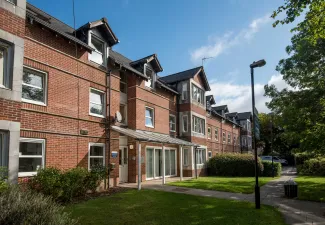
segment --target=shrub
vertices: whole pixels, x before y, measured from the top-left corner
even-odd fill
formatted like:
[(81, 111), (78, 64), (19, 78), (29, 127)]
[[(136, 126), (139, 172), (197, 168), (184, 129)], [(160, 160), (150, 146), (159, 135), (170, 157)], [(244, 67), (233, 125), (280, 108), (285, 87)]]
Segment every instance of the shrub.
[[(212, 158), (208, 161), (208, 165), (209, 175), (218, 176), (232, 176), (247, 177), (254, 176), (255, 174), (255, 163), (254, 156), (250, 154), (220, 154), (222, 155), (217, 155)], [(262, 164), (260, 159), (258, 159), (258, 166), (260, 174), (263, 169), (263, 164)]]
[(319, 155), (313, 152), (302, 152), (300, 153), (296, 153), (295, 156), (296, 166), (299, 166), (304, 164), (304, 162), (310, 159), (318, 157)]
[(8, 171), (6, 167), (0, 167), (0, 193), (4, 191), (8, 188), (7, 177)]
[(30, 181), (29, 186), (32, 189), (51, 197), (55, 200), (61, 202), (70, 202), (74, 198), (78, 197), (83, 196), (89, 191), (95, 191), (98, 186), (100, 182), (106, 175), (106, 168), (98, 166), (90, 171), (84, 168), (76, 168), (63, 172), (55, 168), (48, 168), (39, 170), (37, 175)]
[(299, 166), (299, 174), (307, 175), (324, 176), (325, 176), (325, 157), (316, 157), (318, 158), (313, 158), (305, 161), (304, 164)]
[[(263, 169), (262, 176), (267, 177), (272, 177), (273, 173), (272, 172), (272, 162), (268, 161), (262, 161), (263, 165)], [(280, 176), (282, 171), (282, 167), (281, 163), (277, 162), (273, 162), (274, 164), (274, 176)]]
[(29, 190), (21, 191), (18, 186), (12, 186), (0, 194), (0, 224), (15, 225), (24, 225), (22, 224), (35, 225), (45, 224), (50, 225), (73, 225), (78, 222), (70, 218), (68, 213), (63, 212), (63, 208), (49, 198), (43, 195)]

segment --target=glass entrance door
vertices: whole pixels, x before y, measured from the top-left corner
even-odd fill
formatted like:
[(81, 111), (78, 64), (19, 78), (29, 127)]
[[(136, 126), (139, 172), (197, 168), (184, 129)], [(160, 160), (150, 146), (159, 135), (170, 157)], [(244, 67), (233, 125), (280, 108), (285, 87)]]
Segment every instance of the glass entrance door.
[(176, 174), (176, 150), (168, 149), (166, 149), (165, 152), (165, 175), (168, 176), (175, 176)]
[[(148, 148), (146, 150), (146, 178), (148, 179), (152, 179), (161, 178), (162, 176), (162, 161), (163, 163), (162, 156), (162, 149)], [(166, 149), (165, 152), (165, 176), (175, 176), (176, 174), (176, 150), (170, 149)]]

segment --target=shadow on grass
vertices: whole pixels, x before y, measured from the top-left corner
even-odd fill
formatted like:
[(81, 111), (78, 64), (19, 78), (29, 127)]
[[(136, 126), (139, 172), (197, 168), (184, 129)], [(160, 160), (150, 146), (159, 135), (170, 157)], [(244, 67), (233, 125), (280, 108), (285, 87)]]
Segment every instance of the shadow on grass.
[(79, 218), (80, 224), (161, 224), (168, 224), (172, 225), (183, 224), (220, 224), (224, 225), (241, 224), (261, 224), (280, 225), (284, 224), (283, 219), (279, 212), (274, 208), (266, 206), (262, 209), (257, 211), (252, 203), (195, 196), (189, 195), (155, 191), (151, 190), (145, 190), (139, 191), (134, 190), (117, 194), (120, 200), (116, 201), (114, 196), (100, 198), (71, 206), (66, 208), (66, 211), (70, 212), (74, 218)]
[(298, 185), (298, 198), (302, 200), (307, 200), (321, 202), (325, 202), (325, 177), (314, 177), (302, 176), (304, 177), (299, 177), (295, 179)]

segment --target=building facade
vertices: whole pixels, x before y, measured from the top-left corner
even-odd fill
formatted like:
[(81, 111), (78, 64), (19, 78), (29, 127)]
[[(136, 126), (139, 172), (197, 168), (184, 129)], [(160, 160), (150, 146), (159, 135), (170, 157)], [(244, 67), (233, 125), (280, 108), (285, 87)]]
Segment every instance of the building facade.
[(90, 22), (76, 29), (73, 28), (34, 6), (21, 0), (14, 1), (0, 0), (0, 17), (4, 18), (0, 23), (0, 65), (4, 67), (0, 85), (0, 138), (1, 166), (9, 167), (9, 179), (13, 182), (22, 177), (29, 177), (35, 175), (38, 169), (46, 167), (56, 167), (63, 170), (79, 166), (90, 169), (95, 165), (109, 165), (112, 169), (108, 185), (114, 186), (124, 182), (136, 182), (154, 179), (163, 179), (172, 176), (188, 177), (206, 174), (205, 164), (211, 156), (228, 152), (240, 152), (240, 126), (238, 122), (228, 118), (211, 107), (214, 101), (213, 97), (204, 95), (210, 89), (203, 66), (162, 77), (158, 74), (164, 70), (155, 53), (140, 59), (132, 60), (115, 51), (114, 47), (119, 41), (105, 18)]

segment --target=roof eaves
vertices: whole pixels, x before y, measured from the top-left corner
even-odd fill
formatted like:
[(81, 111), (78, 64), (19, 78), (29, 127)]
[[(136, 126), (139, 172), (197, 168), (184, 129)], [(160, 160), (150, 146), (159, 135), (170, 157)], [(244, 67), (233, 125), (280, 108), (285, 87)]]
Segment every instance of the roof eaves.
[(95, 50), (90, 46), (78, 39), (73, 36), (66, 34), (51, 26), (51, 25), (35, 16), (32, 13), (26, 12), (26, 16), (31, 18), (38, 23), (55, 32), (70, 40), (75, 42), (80, 45), (91, 51)]
[(179, 93), (170, 87), (159, 80), (156, 81), (162, 86), (160, 87), (162, 87), (174, 93), (175, 94), (179, 95)]

